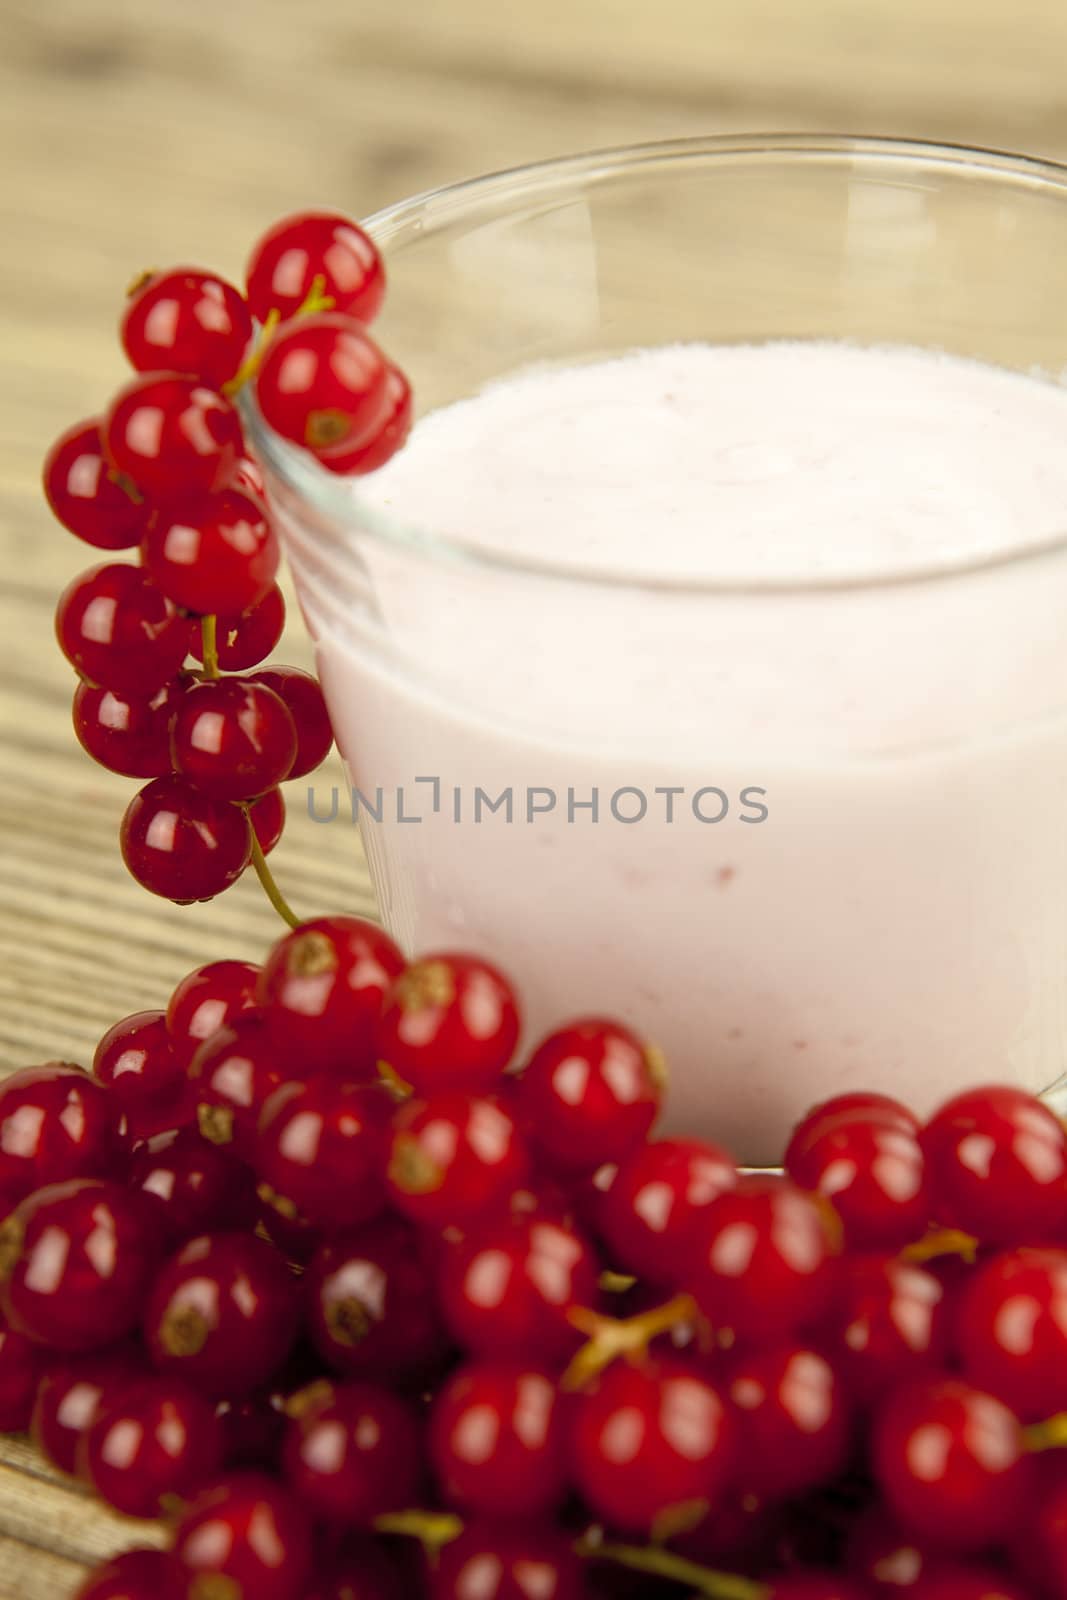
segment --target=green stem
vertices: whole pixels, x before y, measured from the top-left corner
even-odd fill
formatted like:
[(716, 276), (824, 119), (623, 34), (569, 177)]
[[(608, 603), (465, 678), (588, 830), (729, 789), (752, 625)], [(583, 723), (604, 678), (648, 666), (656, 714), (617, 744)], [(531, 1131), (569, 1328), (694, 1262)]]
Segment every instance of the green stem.
[(284, 898), (272, 874), (256, 835), (247, 804), (243, 806), (250, 830), (252, 846), (251, 861), (261, 885), (270, 903), (291, 929), (299, 926), (300, 920)]
[(664, 1578), (682, 1585), (713, 1600), (764, 1600), (770, 1592), (766, 1585), (734, 1574), (721, 1572), (702, 1566), (661, 1547), (655, 1546), (643, 1547), (597, 1543), (585, 1537), (575, 1548), (584, 1557), (611, 1562), (634, 1571)]
[(1025, 1428), (1024, 1433), (1025, 1444), (1028, 1451), (1036, 1452), (1067, 1447), (1067, 1413), (1061, 1412)]
[(459, 1537), (463, 1530), (462, 1520), (455, 1514), (413, 1509), (379, 1515), (374, 1521), (375, 1531), (382, 1534), (416, 1538), (430, 1554), (434, 1554), (445, 1545)]
[(201, 616), (201, 647), (205, 678), (210, 680), (217, 679), (220, 675), (217, 645), (217, 618), (213, 613)]

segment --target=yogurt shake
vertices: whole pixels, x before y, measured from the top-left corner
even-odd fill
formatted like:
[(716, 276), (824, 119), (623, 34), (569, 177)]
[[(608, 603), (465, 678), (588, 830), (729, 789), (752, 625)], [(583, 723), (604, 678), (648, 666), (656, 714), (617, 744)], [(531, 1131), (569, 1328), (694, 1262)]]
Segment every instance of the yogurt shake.
[(1056, 540), (1067, 531), (1067, 391), (1047, 381), (908, 347), (771, 344), (662, 347), (577, 367), (531, 370), (423, 419), (404, 452), (353, 491), (365, 529), (339, 580), (307, 529), (289, 527), (291, 553), (342, 751), (349, 765), (384, 919), (409, 949), (477, 948), (514, 973), (528, 1002), (528, 1038), (582, 1011), (618, 1013), (665, 1049), (672, 1072), (672, 1126), (716, 1136), (753, 1162), (775, 1154), (790, 1123), (815, 1099), (860, 1086), (892, 1091), (924, 1111), (964, 1082), (1005, 1078), (1042, 1091), (1062, 1075), (1067, 1024), (1067, 582)]

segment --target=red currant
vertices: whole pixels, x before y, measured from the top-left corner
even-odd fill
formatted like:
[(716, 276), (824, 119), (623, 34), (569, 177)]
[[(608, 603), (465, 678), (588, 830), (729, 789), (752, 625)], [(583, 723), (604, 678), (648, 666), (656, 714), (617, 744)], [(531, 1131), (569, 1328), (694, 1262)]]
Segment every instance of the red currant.
[(187, 1600), (301, 1600), (312, 1570), (312, 1528), (308, 1514), (288, 1489), (260, 1472), (240, 1472), (218, 1479), (193, 1499), (176, 1527), (173, 1552), (185, 1572)]
[(657, 1115), (664, 1090), (664, 1070), (660, 1056), (621, 1024), (597, 1018), (574, 1022), (545, 1039), (535, 1051), (518, 1082), (519, 1106), (537, 1148), (550, 1165), (569, 1171), (592, 1171), (606, 1163), (619, 1161), (645, 1139)]
[(40, 1189), (22, 1201), (0, 1228), (0, 1305), (11, 1327), (59, 1351), (89, 1350), (122, 1337), (137, 1324), (162, 1237), (154, 1209), (143, 1197), (101, 1179), (78, 1179)]
[(379, 253), (371, 237), (353, 221), (338, 213), (307, 211), (282, 218), (259, 240), (252, 253), (247, 270), (247, 300), (254, 316), (262, 323), (273, 310), (285, 321), (304, 305), (317, 277), (322, 279), (321, 292), (332, 299), (335, 309), (368, 324), (379, 310), (385, 291), (385, 272)]
[(377, 1053), (401, 1079), (421, 1094), (454, 1091), (476, 1093), (493, 1088), (511, 1059), (519, 1037), (519, 1015), (513, 989), (504, 976), (487, 962), (471, 955), (429, 954), (402, 971), (387, 994), (377, 1033)]
[(471, 1521), (460, 1536), (443, 1549), (428, 1578), (430, 1600), (590, 1600), (584, 1564), (565, 1535), (550, 1525)]
[(43, 467), (44, 490), (51, 509), (61, 523), (84, 542), (99, 548), (113, 550), (133, 547), (140, 542), (148, 512), (141, 495), (115, 473), (104, 456), (99, 422), (95, 419), (72, 426), (52, 445)]
[(840, 1296), (825, 1325), (834, 1358), (845, 1376), (850, 1392), (865, 1403), (875, 1399), (896, 1382), (944, 1364), (948, 1341), (947, 1296), (935, 1272), (893, 1256), (863, 1256), (844, 1260), (840, 1276)]
[(387, 988), (404, 967), (404, 957), (383, 929), (362, 918), (332, 915), (307, 921), (277, 942), (268, 955), (260, 978), (259, 997), (271, 1028), (282, 1043), (297, 1051), (306, 1068), (339, 1069), (349, 1075), (375, 1073), (374, 1036)]
[(617, 1267), (657, 1282), (672, 1282), (683, 1276), (692, 1250), (692, 1235), (700, 1218), (717, 1196), (734, 1188), (739, 1178), (733, 1159), (717, 1146), (689, 1138), (642, 1143), (624, 1158), (596, 1206), (596, 1221)]
[(196, 269), (180, 268), (151, 276), (129, 297), (119, 330), (123, 347), (132, 366), (141, 373), (173, 372), (193, 377), (218, 388), (236, 374), (252, 335), (252, 316), (239, 291), (220, 277)]
[(821, 1132), (814, 1133), (786, 1165), (791, 1178), (802, 1188), (822, 1195), (833, 1207), (841, 1222), (846, 1240), (852, 1248), (896, 1248), (919, 1237), (925, 1232), (931, 1208), (922, 1149), (916, 1131), (859, 1112), (825, 1123)]
[(285, 801), (280, 789), (276, 787), (268, 790), (250, 803), (248, 807), (249, 821), (263, 856), (269, 855), (279, 842), (284, 830), (286, 815)]
[(323, 312), (287, 323), (270, 343), (255, 380), (256, 397), (264, 419), (278, 434), (317, 453), (358, 450), (372, 443), (392, 414), (395, 403), (387, 381), (388, 363), (360, 323), (339, 312)]
[(127, 808), (120, 827), (120, 846), (127, 870), (146, 890), (182, 904), (209, 899), (233, 885), (248, 864), (251, 854), (251, 832), (247, 816), (239, 807), (205, 794), (184, 779), (175, 776), (155, 779), (138, 792)]
[(80, 1440), (97, 1415), (101, 1406), (119, 1398), (144, 1371), (144, 1359), (139, 1347), (130, 1344), (95, 1351), (65, 1359), (59, 1364), (49, 1363), (38, 1389), (31, 1421), (32, 1436), (38, 1449), (60, 1470), (74, 1475)]
[(154, 1518), (164, 1511), (171, 1496), (184, 1494), (222, 1467), (223, 1432), (210, 1402), (178, 1381), (156, 1378), (133, 1384), (119, 1399), (97, 1409), (95, 1419), (81, 1438), (77, 1455), (79, 1473), (104, 1500), (128, 1516)]
[(192, 378), (158, 372), (137, 377), (117, 395), (103, 424), (104, 450), (111, 462), (153, 500), (173, 499), (216, 489), (228, 478), (243, 450), (243, 436), (235, 407), (216, 390)]
[(284, 1080), (285, 1058), (258, 1011), (243, 1011), (227, 1026), (218, 1030), (198, 1050), (188, 1070), (198, 1109), (197, 1114), (200, 1132), (214, 1143), (233, 1147), (234, 1153), (250, 1161), (254, 1158), (259, 1117), (268, 1099)]
[(221, 1218), (231, 1227), (253, 1227), (258, 1213), (254, 1176), (249, 1168), (228, 1151), (204, 1138), (192, 1127), (168, 1130), (147, 1140), (134, 1151), (127, 1176), (128, 1186), (152, 1197), (158, 1204), (160, 1218), (169, 1238), (175, 1245), (208, 1230)]
[[(236, 615), (217, 616), (216, 647), (219, 667), (226, 672), (243, 671), (258, 664), (276, 647), (284, 631), (285, 605), (281, 590), (275, 583), (248, 609)], [(196, 659), (202, 661), (202, 642), (194, 636), (191, 652)]]
[(255, 1007), (255, 993), (260, 967), (253, 963), (224, 959), (193, 969), (176, 987), (167, 1005), (166, 1020), (174, 1053), (184, 1068), (188, 1066), (200, 1045), (243, 1012)]
[(175, 770), (201, 791), (220, 799), (248, 800), (277, 785), (288, 775), (296, 754), (296, 732), (292, 716), (282, 700), (267, 687), (235, 676), (196, 684), (181, 697), (171, 729), (171, 752)]
[(252, 679), (272, 689), (287, 705), (293, 717), (297, 733), (297, 755), (289, 774), (290, 780), (304, 776), (319, 766), (328, 754), (333, 742), (333, 734), (322, 691), (317, 680), (310, 674), (293, 667), (271, 666), (251, 674)]
[(743, 1491), (761, 1498), (776, 1499), (804, 1492), (832, 1478), (846, 1462), (850, 1441), (850, 1412), (839, 1375), (821, 1354), (797, 1344), (782, 1344), (744, 1354), (729, 1365), (726, 1392), (739, 1420), (736, 1476)]
[(843, 1119), (876, 1121), (914, 1133), (919, 1131), (920, 1123), (911, 1111), (899, 1101), (885, 1095), (871, 1092), (855, 1092), (836, 1096), (811, 1108), (796, 1126), (786, 1149), (784, 1164), (788, 1169), (812, 1141)]
[(129, 1550), (104, 1562), (90, 1574), (75, 1595), (74, 1600), (186, 1600), (185, 1586), (180, 1580), (180, 1568), (169, 1552), (151, 1548)]
[(286, 1082), (271, 1095), (261, 1114), (255, 1152), (255, 1169), (283, 1212), (290, 1206), (311, 1223), (332, 1227), (356, 1226), (369, 1220), (385, 1206), (384, 1169), (386, 1127), (392, 1102), (385, 1089), (377, 1085), (354, 1085), (333, 1074), (316, 1074), (305, 1081)]
[(272, 589), (280, 560), (278, 540), (261, 504), (235, 489), (226, 489), (155, 512), (149, 521), (143, 547), (144, 565), (158, 589), (177, 605), (195, 613), (233, 616), (254, 607)]
[(45, 1371), (45, 1353), (30, 1340), (7, 1325), (0, 1316), (0, 1432), (24, 1432), (29, 1426), (38, 1386)]
[(39, 1188), (72, 1178), (100, 1176), (111, 1168), (117, 1152), (116, 1110), (104, 1089), (79, 1066), (54, 1062), (19, 1070), (0, 1081), (0, 1217), (6, 1202), (10, 1207)]
[(964, 1371), (970, 1380), (995, 1394), (1022, 1417), (1034, 1421), (1067, 1408), (1067, 1251), (1023, 1248), (997, 1256), (972, 1275), (962, 1290), (956, 1316), (957, 1338)]
[(122, 564), (104, 564), (82, 574), (66, 587), (56, 607), (56, 633), (60, 648), (79, 673), (93, 684), (125, 694), (152, 697), (175, 677), (186, 656), (191, 632), (189, 623), (140, 567)]
[(182, 1068), (172, 1049), (164, 1011), (143, 1011), (125, 1018), (111, 1027), (99, 1042), (94, 1056), (93, 1072), (98, 1081), (110, 1091), (113, 1102), (125, 1112), (137, 1112), (147, 1104), (172, 1099), (185, 1082)]
[(977, 1235), (983, 1242), (1008, 1244), (1061, 1234), (1067, 1218), (1067, 1134), (1054, 1114), (1036, 1099), (1011, 1086), (973, 1089), (952, 1099), (935, 1114), (921, 1135), (933, 1187), (937, 1221)]
[(392, 364), (386, 363), (385, 387), (379, 424), (371, 442), (346, 443), (314, 451), (317, 461), (328, 470), (338, 474), (363, 475), (379, 470), (403, 446), (410, 432), (413, 418), (413, 402), (410, 386), (404, 374)]
[(291, 1420), (283, 1449), (283, 1467), (290, 1486), (316, 1517), (340, 1524), (366, 1525), (382, 1513), (402, 1509), (417, 1497), (420, 1478), (420, 1431), (414, 1412), (402, 1400), (383, 1389), (359, 1382), (333, 1384), (323, 1381), (290, 1402)]
[(432, 1464), (450, 1504), (486, 1516), (523, 1518), (539, 1515), (562, 1502), (566, 1489), (566, 1432), (555, 1380), (546, 1370), (518, 1362), (480, 1361), (461, 1368), (447, 1381), (434, 1400), (430, 1422), (429, 1445)]
[(580, 1399), (572, 1443), (572, 1465), (577, 1485), (593, 1511), (623, 1529), (658, 1532), (668, 1530), (679, 1517), (687, 1517), (698, 1506), (713, 1506), (725, 1489), (734, 1460), (734, 1428), (722, 1397), (697, 1368), (674, 1359), (641, 1367), (615, 1364)]
[(505, 1108), (495, 1100), (454, 1095), (426, 1101), (414, 1100), (401, 1107), (395, 1118), (387, 1171), (388, 1190), (395, 1208), (415, 1222), (438, 1229), (471, 1221), (505, 1204), (525, 1179), (529, 1160), (514, 1121)]
[(123, 776), (143, 779), (166, 775), (170, 772), (169, 727), (183, 686), (180, 677), (165, 685), (150, 698), (93, 686), (83, 680), (78, 683), (73, 700), (72, 719), (76, 736), (84, 749), (98, 764)]

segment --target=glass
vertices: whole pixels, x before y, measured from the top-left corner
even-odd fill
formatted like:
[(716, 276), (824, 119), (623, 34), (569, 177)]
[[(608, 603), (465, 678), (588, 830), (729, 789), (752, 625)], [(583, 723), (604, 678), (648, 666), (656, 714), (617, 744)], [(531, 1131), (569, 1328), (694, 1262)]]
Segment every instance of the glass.
[[(336, 479), (252, 422), (351, 783), (384, 921), (408, 949), (477, 948), (515, 975), (526, 1001), (529, 1038), (575, 1013), (618, 1013), (664, 1047), (672, 1072), (669, 1126), (715, 1135), (751, 1162), (777, 1157), (788, 1125), (814, 1100), (859, 1086), (898, 1094), (922, 1111), (967, 1082), (1009, 1079), (1043, 1092), (1063, 1074), (1067, 986), (1067, 542), (1036, 538), (998, 559), (791, 580), (686, 581), (664, 572), (584, 572), (407, 527), (368, 504), (358, 481)], [(570, 363), (670, 342), (829, 339), (928, 346), (1022, 370), (1067, 370), (1062, 264), (1067, 258), (1067, 169), (997, 154), (907, 143), (779, 136), (667, 143), (549, 163), (415, 197), (370, 219), (391, 276), (380, 341), (411, 376), (422, 414), (533, 363)], [(667, 788), (684, 790), (667, 822)], [(352, 818), (343, 795), (336, 826)]]

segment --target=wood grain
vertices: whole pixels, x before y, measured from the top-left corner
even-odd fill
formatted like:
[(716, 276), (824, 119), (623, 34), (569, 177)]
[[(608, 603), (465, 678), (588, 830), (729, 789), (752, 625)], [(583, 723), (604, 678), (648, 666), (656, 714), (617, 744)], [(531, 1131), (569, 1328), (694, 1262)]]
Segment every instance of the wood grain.
[[(542, 0), (538, 7), (476, 0), (319, 0), (302, 7), (276, 0), (5, 0), (0, 12), (0, 130), (7, 178), (0, 191), (0, 345), (6, 362), (0, 410), (0, 1071), (51, 1056), (86, 1062), (102, 1029), (126, 1011), (159, 1004), (188, 967), (218, 955), (259, 955), (277, 927), (251, 879), (214, 905), (179, 910), (145, 896), (123, 874), (115, 827), (132, 786), (97, 769), (79, 751), (69, 727), (70, 675), (50, 637), (56, 593), (87, 561), (86, 552), (52, 523), (37, 493), (40, 455), (59, 428), (97, 408), (123, 371), (112, 333), (124, 286), (141, 265), (194, 259), (238, 274), (249, 239), (286, 208), (319, 200), (364, 213), (400, 195), (474, 172), (585, 147), (688, 134), (774, 128), (888, 133), (981, 143), (1067, 158), (1067, 8), (1052, 0), (856, 0), (658, 0)], [(71, 1592), (86, 1561), (158, 1533), (108, 1515), (59, 1479), (21, 1442), (0, 1444), (0, 1600), (54, 1600)], [(372, 909), (372, 893), (353, 829), (317, 826), (292, 794), (290, 826), (276, 861), (297, 910)], [(284, 657), (308, 660), (295, 615)], [(336, 763), (316, 781), (344, 783)]]

